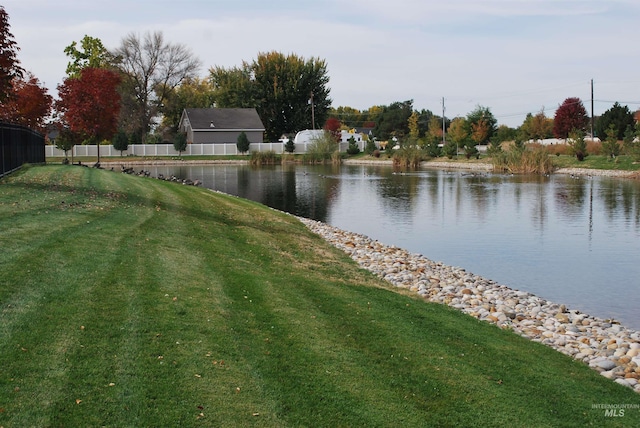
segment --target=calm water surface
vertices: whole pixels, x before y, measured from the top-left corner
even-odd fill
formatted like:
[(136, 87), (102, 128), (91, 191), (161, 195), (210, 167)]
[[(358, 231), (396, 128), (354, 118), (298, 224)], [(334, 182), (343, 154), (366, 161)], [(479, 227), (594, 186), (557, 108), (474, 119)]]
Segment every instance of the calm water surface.
[(523, 290), (596, 316), (617, 319), (628, 327), (640, 330), (640, 183), (630, 180), (596, 177), (578, 179), (562, 175), (548, 177), (499, 175), (425, 169), (408, 173), (394, 173), (391, 167), (358, 165), (274, 167), (255, 169), (248, 166), (218, 165), (214, 166), (156, 167), (150, 172), (202, 180), (205, 186), (259, 202), (298, 215), (311, 218), (422, 254), (431, 259), (453, 265), (516, 289)]

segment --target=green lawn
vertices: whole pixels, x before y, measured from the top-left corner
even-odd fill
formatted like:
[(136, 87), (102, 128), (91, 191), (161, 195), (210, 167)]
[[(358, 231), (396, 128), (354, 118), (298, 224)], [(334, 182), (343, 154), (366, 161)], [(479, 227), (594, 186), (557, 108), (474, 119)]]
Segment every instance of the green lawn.
[(640, 162), (635, 162), (631, 156), (625, 155), (618, 156), (614, 159), (603, 155), (589, 155), (582, 161), (578, 161), (575, 156), (563, 155), (559, 156), (552, 156), (552, 161), (555, 167), (560, 168), (566, 167), (581, 168), (587, 168), (605, 170), (636, 171), (640, 171)]
[(627, 410), (623, 417), (608, 417), (593, 404), (640, 404), (640, 396), (557, 352), (442, 306), (394, 291), (289, 216), (251, 202), (193, 187), (95, 169), (62, 165), (26, 168), (0, 181), (0, 427), (93, 426), (125, 427), (254, 426), (292, 427), (507, 426), (640, 426), (640, 409)]

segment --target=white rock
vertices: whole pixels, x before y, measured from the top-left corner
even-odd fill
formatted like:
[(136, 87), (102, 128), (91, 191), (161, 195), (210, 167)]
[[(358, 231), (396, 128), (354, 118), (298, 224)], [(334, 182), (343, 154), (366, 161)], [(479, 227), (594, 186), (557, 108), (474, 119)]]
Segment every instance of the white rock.
[(631, 387), (633, 386), (629, 384), (626, 379), (621, 378), (617, 378), (616, 377), (615, 382), (624, 386)]

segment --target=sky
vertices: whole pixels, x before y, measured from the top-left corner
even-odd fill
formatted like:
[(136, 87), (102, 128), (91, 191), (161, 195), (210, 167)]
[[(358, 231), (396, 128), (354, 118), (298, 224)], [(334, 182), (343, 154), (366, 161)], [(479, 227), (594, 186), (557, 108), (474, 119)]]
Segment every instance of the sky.
[(116, 49), (126, 35), (161, 31), (167, 42), (184, 45), (203, 63), (198, 75), (205, 78), (212, 66), (232, 67), (250, 62), (263, 52), (277, 51), (326, 60), (332, 107), (347, 106), (361, 110), (413, 99), (414, 110), (427, 109), (441, 116), (444, 104), (446, 118), (465, 116), (479, 106), (488, 107), (500, 124), (516, 127), (522, 124), (527, 113), (535, 114), (543, 110), (549, 118), (566, 98), (579, 97), (591, 114), (591, 80), (594, 88), (594, 115), (600, 115), (616, 101), (634, 111), (640, 108), (640, 44), (637, 40), (640, 4), (637, 0), (233, 0), (3, 0), (2, 4), (9, 16), (11, 31), (20, 50), (18, 56), (23, 68), (33, 73), (55, 98), (57, 85), (63, 81), (68, 60), (63, 48), (87, 35), (100, 39), (108, 49)]

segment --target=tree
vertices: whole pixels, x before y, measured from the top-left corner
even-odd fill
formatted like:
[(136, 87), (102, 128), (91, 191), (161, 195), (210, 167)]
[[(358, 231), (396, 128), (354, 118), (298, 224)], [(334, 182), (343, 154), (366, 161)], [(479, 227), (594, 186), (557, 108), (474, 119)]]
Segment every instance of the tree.
[(288, 138), (284, 146), (285, 151), (288, 153), (293, 153), (295, 150), (295, 144), (293, 140), (294, 139)]
[(252, 64), (243, 61), (242, 67), (232, 67), (227, 69), (219, 66), (212, 67), (209, 71), (209, 82), (213, 91), (213, 97), (217, 106), (225, 108), (256, 108), (258, 104), (255, 93), (256, 87), (253, 77), (253, 73)]
[(465, 158), (469, 159), (472, 157), (479, 157), (479, 151), (478, 151), (476, 142), (472, 139), (468, 139), (464, 145)]
[(529, 113), (525, 119), (519, 130), (521, 139), (526, 141), (529, 140), (540, 140), (553, 137), (553, 128), (554, 122), (552, 118), (547, 118), (543, 109), (534, 116)]
[(243, 154), (249, 151), (250, 145), (249, 139), (244, 131), (243, 131), (238, 135), (236, 145), (238, 151)]
[(113, 140), (113, 148), (120, 151), (120, 156), (122, 156), (123, 152), (127, 150), (129, 145), (129, 141), (128, 137), (124, 131), (120, 130), (114, 135)]
[(586, 110), (581, 100), (575, 96), (571, 98), (567, 98), (563, 103), (556, 111), (554, 118), (554, 122), (553, 133), (556, 138), (567, 138), (572, 131), (575, 130), (584, 131), (589, 121)]
[(20, 79), (24, 76), (24, 71), (21, 67), (17, 55), (19, 48), (13, 39), (13, 35), (10, 31), (9, 17), (4, 8), (4, 6), (0, 5), (0, 102), (5, 101), (12, 93), (12, 86), (14, 79)]
[(12, 91), (9, 96), (2, 102), (0, 102), (0, 120), (21, 125), (35, 130), (41, 132), (45, 132), (45, 120), (50, 115), (53, 99), (47, 92), (46, 88), (42, 87), (38, 79), (34, 77), (31, 73), (27, 72), (26, 74), (27, 80), (17, 77), (13, 79), (12, 86)]
[(517, 133), (516, 129), (509, 127), (505, 125), (500, 125), (497, 129), (490, 141), (490, 144), (488, 148), (488, 153), (491, 155), (495, 155), (502, 152), (502, 142), (513, 141), (516, 139)]
[(120, 120), (120, 128), (131, 134), (138, 134), (143, 142), (156, 119), (163, 111), (163, 106), (169, 95), (181, 82), (188, 78), (193, 78), (201, 64), (184, 45), (165, 43), (162, 32), (146, 33), (142, 40), (135, 34), (130, 34), (123, 39), (120, 47), (113, 54), (118, 60), (118, 66), (124, 75), (122, 89), (123, 103)]
[(465, 119), (461, 117), (458, 117), (453, 119), (449, 128), (448, 135), (448, 140), (453, 144), (447, 148), (447, 143), (445, 146), (446, 150), (445, 151), (449, 157), (451, 151), (451, 147), (454, 147), (455, 149), (453, 154), (457, 155), (458, 147), (465, 147), (469, 138), (469, 134), (468, 125)]
[(213, 88), (208, 80), (196, 78), (187, 78), (177, 87), (168, 93), (164, 104), (162, 124), (173, 133), (177, 132), (180, 119), (185, 108), (211, 108), (214, 104)]
[(497, 129), (492, 139), (500, 143), (513, 140), (516, 138), (517, 130), (506, 125), (500, 125)]
[(356, 142), (355, 138), (353, 136), (349, 137), (348, 142), (347, 154), (352, 155), (354, 155), (360, 153), (360, 150)]
[(210, 77), (214, 90), (214, 96), (218, 107), (255, 107), (266, 129), (266, 137), (270, 140), (277, 140), (281, 135), (294, 133), (300, 130), (316, 128), (316, 124), (325, 122), (331, 101), (329, 95), (327, 67), (325, 61), (318, 58), (305, 59), (294, 54), (285, 55), (275, 51), (267, 53), (260, 53), (257, 58), (250, 63), (244, 62), (241, 68), (226, 69), (218, 67), (211, 70)]
[(323, 127), (324, 130), (328, 131), (335, 137), (336, 141), (340, 141), (341, 137), (341, 129), (342, 125), (339, 119), (333, 117), (329, 117), (326, 121)]
[(488, 141), (489, 127), (488, 123), (485, 119), (481, 119), (476, 122), (471, 124), (471, 140), (477, 145), (481, 144)]
[(625, 154), (629, 155), (633, 151), (634, 147), (638, 143), (634, 140), (636, 137), (636, 133), (634, 128), (629, 125), (624, 132), (624, 136), (622, 139), (622, 146), (624, 149)]
[(78, 43), (74, 41), (64, 49), (64, 52), (70, 59), (66, 69), (67, 76), (73, 78), (79, 77), (81, 70), (85, 68), (109, 68), (113, 66), (115, 59), (111, 53), (105, 48), (100, 39), (85, 35), (80, 42), (80, 46), (78, 49)]
[(348, 106), (342, 106), (335, 108), (330, 108), (327, 114), (331, 117), (334, 117), (339, 119), (341, 123), (345, 124), (349, 128), (363, 127), (364, 123), (363, 113), (359, 110)]
[(55, 144), (56, 148), (64, 151), (65, 155), (65, 162), (63, 163), (68, 163), (68, 157), (67, 155), (69, 150), (72, 150), (73, 146), (77, 143), (77, 135), (73, 134), (70, 130), (66, 129), (60, 129), (58, 137), (55, 140)]
[(411, 141), (415, 143), (419, 137), (419, 123), (418, 125), (419, 118), (419, 114), (414, 110), (407, 120), (407, 125), (409, 132), (409, 137)]
[(395, 102), (387, 106), (383, 106), (381, 111), (376, 119), (376, 125), (374, 129), (374, 133), (379, 140), (387, 140), (394, 136), (400, 139), (409, 134), (408, 121), (413, 112), (413, 100), (408, 100), (403, 102)]
[(179, 132), (174, 138), (173, 146), (175, 150), (179, 152), (179, 156), (181, 156), (181, 153), (186, 150), (187, 146), (187, 138), (186, 133), (180, 132)]
[(439, 143), (442, 141), (443, 134), (442, 123), (442, 119), (436, 116), (432, 116), (428, 123), (428, 129), (426, 135), (429, 144), (434, 142)]
[(634, 116), (627, 106), (622, 106), (616, 101), (613, 106), (602, 114), (597, 121), (596, 126), (596, 135), (609, 138), (608, 130), (612, 125), (616, 133), (614, 137), (618, 140), (622, 140), (628, 127), (633, 128), (635, 124)]
[(584, 138), (584, 132), (580, 129), (573, 129), (569, 134), (567, 140), (572, 152), (576, 157), (579, 161), (583, 161), (588, 155), (586, 148), (586, 142)]
[(478, 106), (468, 114), (466, 120), (468, 128), (471, 134), (471, 137), (477, 145), (486, 145), (493, 136), (497, 128), (497, 121), (488, 107)]
[(630, 156), (636, 161), (640, 161), (640, 122), (633, 128), (628, 128), (625, 132), (624, 140), (624, 145), (625, 153)]
[(448, 158), (451, 159), (455, 156), (457, 156), (458, 148), (458, 147), (454, 141), (450, 140), (445, 143), (445, 144), (442, 149), (442, 153)]
[(120, 80), (119, 74), (112, 70), (95, 68), (84, 68), (78, 78), (66, 78), (62, 84), (58, 86), (59, 99), (56, 103), (56, 109), (61, 115), (63, 125), (71, 131), (80, 135), (85, 139), (95, 141), (98, 146), (98, 164), (100, 160), (99, 143), (103, 140), (110, 140), (117, 128), (117, 120), (120, 108), (120, 96), (117, 90)]
[(605, 154), (609, 157), (614, 158), (619, 155), (620, 151), (620, 146), (618, 142), (618, 136), (617, 138), (618, 131), (616, 128), (614, 123), (611, 123), (606, 131), (606, 139), (602, 143), (602, 149)]
[(374, 139), (367, 139), (366, 145), (365, 147), (365, 151), (368, 155), (372, 155), (377, 149), (376, 143), (375, 143)]
[[(422, 109), (418, 114), (418, 123), (419, 135), (427, 136), (430, 132), (432, 135), (439, 134), (441, 139), (442, 133), (442, 118), (434, 114), (429, 110)], [(445, 117), (445, 125), (448, 125), (448, 122)]]

